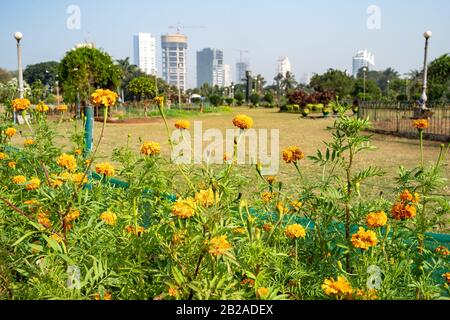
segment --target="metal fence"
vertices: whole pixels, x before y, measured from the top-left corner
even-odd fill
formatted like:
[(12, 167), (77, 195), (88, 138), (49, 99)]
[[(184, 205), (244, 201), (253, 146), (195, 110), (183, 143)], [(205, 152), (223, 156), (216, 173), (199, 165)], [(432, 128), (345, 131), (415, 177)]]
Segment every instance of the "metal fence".
[[(413, 126), (413, 121), (423, 116), (420, 109), (416, 104), (404, 103), (366, 102), (365, 102), (360, 105), (358, 114), (360, 118), (365, 118), (369, 117), (373, 127), (372, 131), (377, 133), (390, 134), (412, 138), (418, 138), (418, 132)], [(428, 105), (430, 112), (427, 112), (429, 117), (429, 128), (424, 131), (424, 139), (450, 142), (450, 104), (436, 104), (434, 105)]]

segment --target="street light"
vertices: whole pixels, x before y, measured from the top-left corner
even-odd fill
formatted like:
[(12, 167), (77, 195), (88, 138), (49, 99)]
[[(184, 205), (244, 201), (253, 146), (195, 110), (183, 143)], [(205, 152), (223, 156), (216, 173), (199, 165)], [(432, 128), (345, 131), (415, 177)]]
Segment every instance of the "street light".
[(424, 33), (425, 42), (424, 57), (424, 67), (423, 86), (423, 90), (421, 98), (421, 110), (423, 111), (427, 110), (426, 104), (428, 99), (427, 94), (427, 83), (428, 67), (427, 63), (428, 57), (428, 48), (429, 40), (432, 36), (432, 31), (428, 31)]
[[(178, 66), (177, 71), (177, 78), (178, 94), (178, 105), (180, 108), (181, 102), (181, 96), (180, 79), (180, 68), (183, 68), (183, 64), (182, 63), (178, 63), (177, 66)], [(183, 80), (186, 81), (186, 79)]]
[[(23, 99), (24, 93), (23, 77), (22, 62), (22, 56), (20, 42), (23, 38), (23, 34), (20, 32), (16, 32), (14, 35), (15, 40), (16, 38), (17, 43), (17, 47), (18, 67), (18, 74), (19, 80), (18, 78), (19, 86), (19, 98)], [(16, 112), (14, 110), (13, 120), (15, 124), (16, 122)]]
[(363, 67), (363, 93), (364, 91), (363, 99), (365, 102), (366, 98), (366, 77), (367, 67)]

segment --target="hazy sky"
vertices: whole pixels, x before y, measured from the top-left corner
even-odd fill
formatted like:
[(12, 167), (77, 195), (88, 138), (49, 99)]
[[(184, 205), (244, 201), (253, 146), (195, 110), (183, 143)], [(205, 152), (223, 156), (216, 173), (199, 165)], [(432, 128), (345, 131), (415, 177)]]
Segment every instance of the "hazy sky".
[[(297, 80), (305, 73), (321, 73), (332, 67), (351, 71), (352, 56), (360, 49), (366, 48), (375, 55), (376, 69), (392, 67), (401, 73), (420, 68), (423, 60), (423, 31), (433, 30), (430, 51), (431, 59), (450, 51), (450, 0), (444, 0), (269, 0), (126, 0), (8, 0), (0, 2), (0, 67), (16, 69), (16, 46), (12, 35), (16, 30), (24, 33), (23, 46), (23, 59), (25, 64), (61, 59), (66, 51), (78, 43), (90, 40), (116, 58), (133, 57), (133, 33), (148, 32), (157, 37), (157, 56), (159, 73), (161, 69), (160, 35), (175, 31), (167, 28), (178, 23), (188, 26), (204, 26), (204, 29), (187, 29), (183, 31), (189, 38), (189, 58), (188, 62), (189, 86), (194, 86), (196, 82), (196, 51), (206, 47), (223, 48), (226, 63), (234, 66), (239, 57), (238, 49), (247, 49), (252, 71), (261, 74), (271, 83), (276, 71), (277, 59), (281, 56), (289, 56)], [(81, 11), (81, 28), (72, 30), (67, 27), (67, 21), (70, 15), (66, 12), (69, 5), (78, 5)], [(372, 4), (380, 8), (380, 28), (376, 29), (377, 21), (366, 11)]]

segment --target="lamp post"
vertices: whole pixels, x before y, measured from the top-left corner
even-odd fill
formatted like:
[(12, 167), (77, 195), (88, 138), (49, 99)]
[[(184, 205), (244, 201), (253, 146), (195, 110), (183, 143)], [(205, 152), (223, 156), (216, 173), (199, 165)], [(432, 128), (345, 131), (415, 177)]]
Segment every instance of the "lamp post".
[(365, 102), (366, 98), (366, 77), (367, 67), (363, 67), (363, 99)]
[(178, 107), (182, 106), (181, 105), (181, 95), (180, 78), (180, 70), (183, 66), (183, 64), (182, 63), (178, 63), (177, 66), (178, 66), (177, 71), (177, 79), (178, 95)]
[(427, 63), (428, 57), (428, 50), (429, 40), (432, 36), (432, 31), (428, 31), (424, 33), (425, 40), (424, 59), (424, 67), (423, 86), (423, 90), (421, 98), (421, 108), (422, 112), (428, 109), (426, 105), (428, 99), (427, 94), (427, 85), (428, 67)]
[(387, 97), (389, 100), (390, 92), (390, 80), (387, 80), (387, 90), (386, 95), (387, 93)]
[[(23, 99), (24, 93), (23, 75), (22, 64), (22, 55), (20, 42), (23, 38), (23, 34), (20, 32), (16, 32), (14, 35), (15, 40), (16, 38), (17, 44), (17, 48), (18, 68), (18, 81), (19, 89), (18, 87), (19, 94), (19, 98)], [(13, 119), (15, 125), (16, 122), (16, 113), (14, 110)]]

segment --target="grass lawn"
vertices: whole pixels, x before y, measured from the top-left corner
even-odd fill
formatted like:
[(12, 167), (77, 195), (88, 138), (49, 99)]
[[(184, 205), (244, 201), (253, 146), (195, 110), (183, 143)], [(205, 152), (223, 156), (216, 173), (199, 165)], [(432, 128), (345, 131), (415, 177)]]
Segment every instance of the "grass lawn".
[[(203, 121), (203, 130), (210, 128), (217, 128), (223, 131), (233, 128), (232, 119), (236, 114), (246, 114), (254, 119), (255, 128), (280, 129), (280, 151), (291, 145), (298, 145), (306, 155), (314, 155), (318, 148), (324, 149), (323, 141), (330, 141), (331, 135), (327, 128), (333, 124), (334, 118), (321, 119), (301, 118), (299, 114), (279, 113), (277, 109), (251, 109), (244, 107), (239, 107), (230, 112), (211, 113), (186, 117), (191, 121)], [(419, 148), (419, 141), (385, 135), (373, 134), (372, 144), (376, 147), (376, 151), (368, 151), (359, 155), (356, 161), (356, 166), (362, 168), (371, 165), (380, 167), (387, 173), (384, 177), (371, 179), (362, 187), (361, 191), (373, 195), (377, 195), (382, 191), (389, 199), (394, 196), (392, 192), (399, 166), (404, 165), (407, 169), (417, 166), (420, 157)], [(138, 152), (141, 144), (139, 139), (146, 141), (151, 140), (161, 142), (163, 156), (169, 157), (169, 148), (166, 131), (163, 121), (157, 117), (149, 123), (139, 124), (107, 124), (103, 141), (99, 149), (100, 160), (109, 159), (113, 149), (126, 144), (129, 134), (131, 135), (130, 142), (132, 149)], [(280, 154), (280, 170), (279, 179), (286, 184), (294, 183), (297, 176), (294, 167), (283, 162)], [(426, 149), (425, 158), (427, 162), (435, 160), (440, 152), (440, 142), (426, 141), (425, 145)], [(306, 159), (301, 162), (307, 177), (321, 177), (321, 169)], [(254, 167), (249, 165), (243, 167), (241, 172), (249, 178), (249, 185), (256, 185), (251, 183), (256, 177)], [(63, 136), (70, 134), (72, 124), (65, 122), (59, 127), (59, 131)], [(102, 123), (95, 123), (95, 143), (97, 140), (101, 129)], [(61, 137), (59, 141), (67, 146), (67, 151), (73, 149), (66, 138)], [(23, 140), (22, 136), (13, 139), (15, 145), (20, 145)], [(169, 118), (170, 129), (174, 128), (173, 124), (180, 118)], [(444, 192), (450, 195), (450, 189), (448, 185)], [(450, 179), (450, 170), (446, 170), (446, 176)], [(250, 187), (247, 191), (254, 193), (255, 189)], [(27, 127), (22, 127), (24, 135), (27, 131)], [(81, 122), (77, 126), (82, 129)], [(450, 164), (447, 158), (446, 165)]]

